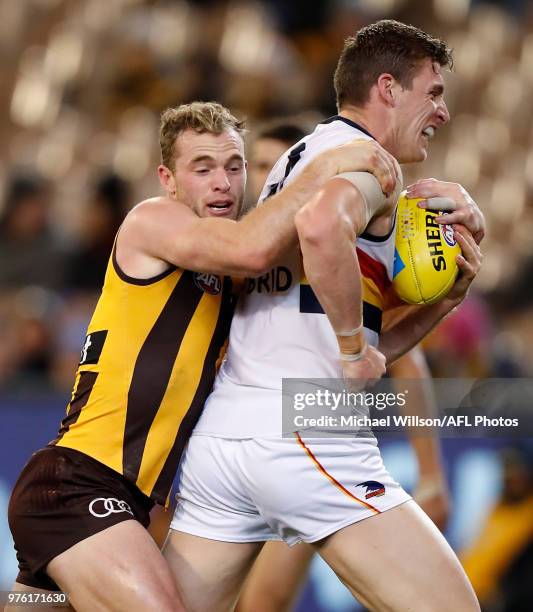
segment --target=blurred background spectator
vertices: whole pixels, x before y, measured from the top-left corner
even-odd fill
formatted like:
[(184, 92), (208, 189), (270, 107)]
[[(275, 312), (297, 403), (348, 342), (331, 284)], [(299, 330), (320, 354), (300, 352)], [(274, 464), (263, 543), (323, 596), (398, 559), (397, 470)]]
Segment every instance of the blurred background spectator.
[(128, 183), (116, 175), (110, 174), (100, 179), (94, 187), (91, 199), (84, 210), (80, 226), (79, 242), (72, 250), (68, 257), (66, 280), (66, 286), (69, 290), (98, 292), (102, 286), (109, 257), (114, 241), (115, 236), (125, 215), (132, 203), (131, 196)]
[(60, 287), (63, 281), (64, 256), (58, 247), (50, 216), (52, 200), (51, 186), (38, 176), (33, 174), (14, 174), (8, 184), (0, 221), (0, 284), (2, 290), (18, 288), (28, 285), (38, 285), (46, 287)]
[(502, 450), (501, 456), (503, 468), (503, 488), (499, 499), (490, 512), (476, 540), (462, 555), (462, 561), (483, 606), (486, 612), (526, 612), (531, 610), (532, 592), (530, 582), (533, 571), (533, 441), (528, 443), (516, 444)]
[[(159, 161), (157, 133), (159, 114), (164, 108), (197, 99), (215, 99), (248, 119), (250, 131), (250, 203), (260, 190), (260, 144), (268, 144), (268, 130), (295, 119), (305, 132), (323, 117), (336, 114), (331, 76), (344, 39), (369, 22), (386, 17), (411, 23), (446, 39), (455, 52), (456, 70), (447, 77), (446, 98), (453, 121), (436, 135), (425, 164), (404, 168), (405, 184), (427, 176), (463, 183), (486, 213), (488, 230), (483, 246), (485, 261), (471, 298), (431, 336), (425, 345), (435, 376), (531, 376), (533, 358), (533, 130), (531, 122), (533, 87), (533, 4), (525, 0), (215, 0), (27, 0), (0, 0), (0, 411), (15, 442), (0, 474), (0, 499), (29, 452), (48, 440), (21, 442), (20, 432), (13, 429), (22, 409), (30, 420), (49, 408), (43, 398), (51, 392), (57, 394), (50, 438), (59, 420), (70, 389), (88, 319), (96, 302), (115, 234), (126, 211), (141, 199), (160, 193), (155, 169)], [(466, 546), (470, 509), (464, 504), (475, 483), (479, 507), (475, 520), (490, 527), (489, 507), (504, 482), (500, 504), (506, 503), (507, 479), (500, 480), (500, 464), (476, 448), (467, 456), (456, 450), (447, 454), (456, 508), (449, 535), (458, 549)], [(496, 607), (525, 567), (517, 547), (484, 595), (485, 609), (517, 612), (523, 608)], [(317, 610), (354, 610), (354, 604), (328, 588), (321, 569), (315, 569), (309, 590)], [(407, 456), (390, 448), (387, 454), (404, 478), (410, 479)], [(30, 397), (23, 406), (12, 402), (13, 393)]]
[(285, 151), (314, 129), (314, 125), (309, 122), (308, 126), (297, 120), (289, 121), (288, 119), (283, 121), (274, 121), (256, 129), (247, 143), (247, 157), (248, 161), (247, 174), (247, 207), (253, 207), (257, 203), (271, 169)]

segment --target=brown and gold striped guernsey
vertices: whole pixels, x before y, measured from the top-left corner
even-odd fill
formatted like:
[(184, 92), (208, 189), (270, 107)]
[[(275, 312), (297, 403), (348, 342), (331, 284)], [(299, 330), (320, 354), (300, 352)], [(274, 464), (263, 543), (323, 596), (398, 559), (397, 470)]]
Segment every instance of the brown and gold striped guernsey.
[(151, 279), (141, 280), (129, 277), (119, 268), (114, 251), (108, 265), (102, 292), (88, 329), (71, 399), (57, 439), (50, 443), (83, 452), (123, 475), (157, 503), (166, 502), (184, 447), (198, 419), (215, 377), (217, 361), (228, 334), (235, 301), (230, 278), (173, 268)]

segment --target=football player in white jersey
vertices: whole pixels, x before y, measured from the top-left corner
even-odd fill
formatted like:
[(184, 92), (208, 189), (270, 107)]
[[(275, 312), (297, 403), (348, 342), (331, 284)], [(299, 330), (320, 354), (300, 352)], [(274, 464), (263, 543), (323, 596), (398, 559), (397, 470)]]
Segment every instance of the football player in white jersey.
[[(245, 582), (236, 607), (236, 612), (289, 612), (293, 607), (304, 584), (315, 550), (313, 546), (304, 543), (290, 547), (283, 542), (270, 541), (265, 544)], [(416, 456), (419, 478), (412, 497), (442, 531), (447, 523), (449, 508), (449, 493), (442, 461), (438, 434), (421, 436), (409, 429), (407, 433)], [(248, 197), (252, 207), (258, 201), (270, 171), (280, 157), (306, 135), (301, 126), (286, 120), (271, 123), (258, 132), (249, 146), (248, 167)], [(416, 414), (422, 417), (432, 417), (436, 415), (436, 406), (429, 367), (421, 347), (417, 346), (389, 366), (388, 372), (401, 392), (402, 380), (409, 379), (422, 381), (410, 388), (408, 414)]]
[[(443, 317), (462, 301), (481, 264), (481, 253), (471, 233), (456, 225), (456, 236), (464, 254), (456, 259), (462, 273), (448, 295), (437, 305), (406, 309), (393, 328), (380, 335), (383, 310), (392, 274), (394, 246), (394, 198), (385, 198), (371, 177), (360, 173), (330, 180), (295, 217), (303, 260), (297, 251), (269, 273), (249, 284), (247, 297), (239, 306), (232, 325), (228, 355), (182, 462), (178, 505), (164, 552), (189, 610), (232, 609), (247, 571), (265, 540), (282, 539), (291, 545), (300, 541), (311, 543), (355, 596), (372, 610), (479, 611), (479, 605), (460, 563), (436, 527), (385, 470), (374, 438), (311, 438), (296, 430), (281, 438), (281, 387), (283, 378), (356, 378), (363, 383), (380, 377), (386, 366), (415, 345)], [(441, 70), (452, 62), (447, 45), (416, 28), (385, 20), (362, 29), (346, 43), (334, 78), (340, 114), (323, 123), (276, 164), (266, 184), (264, 198), (284, 188), (307, 163), (327, 147), (358, 137), (376, 140), (402, 163), (422, 161), (435, 131), (450, 119), (443, 97), (444, 82)], [(482, 233), (482, 218), (462, 187), (452, 184), (427, 181), (409, 190), (410, 195), (451, 197), (458, 209), (446, 218), (449, 223), (467, 222), (470, 232)]]

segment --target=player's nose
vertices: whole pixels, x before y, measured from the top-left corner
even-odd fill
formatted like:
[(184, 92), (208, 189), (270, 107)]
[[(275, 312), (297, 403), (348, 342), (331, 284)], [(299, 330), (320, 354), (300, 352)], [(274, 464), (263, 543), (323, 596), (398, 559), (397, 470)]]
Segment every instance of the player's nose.
[(447, 106), (444, 100), (441, 100), (441, 101), (437, 109), (437, 115), (441, 124), (446, 124), (450, 119), (450, 114), (448, 110)]
[(213, 178), (212, 186), (215, 191), (222, 191), (224, 192), (229, 190), (231, 186), (226, 172), (224, 168), (220, 168), (212, 174)]

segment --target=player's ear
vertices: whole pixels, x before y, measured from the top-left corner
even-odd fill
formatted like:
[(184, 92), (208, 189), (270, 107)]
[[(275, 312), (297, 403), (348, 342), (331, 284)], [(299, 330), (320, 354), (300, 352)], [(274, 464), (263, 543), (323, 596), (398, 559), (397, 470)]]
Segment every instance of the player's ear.
[(158, 174), (159, 180), (161, 184), (165, 191), (171, 195), (176, 195), (176, 186), (175, 179), (171, 171), (166, 166), (162, 164), (158, 166)]
[(387, 73), (382, 73), (378, 78), (377, 83), (377, 87), (378, 93), (380, 97), (387, 105), (392, 106), (396, 106), (396, 91), (397, 81), (391, 74)]

